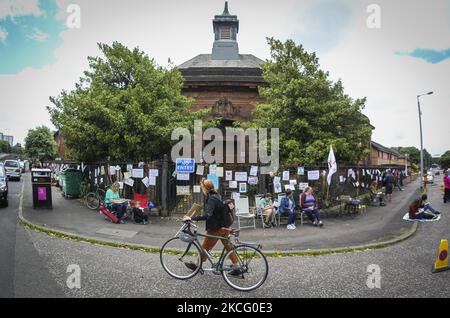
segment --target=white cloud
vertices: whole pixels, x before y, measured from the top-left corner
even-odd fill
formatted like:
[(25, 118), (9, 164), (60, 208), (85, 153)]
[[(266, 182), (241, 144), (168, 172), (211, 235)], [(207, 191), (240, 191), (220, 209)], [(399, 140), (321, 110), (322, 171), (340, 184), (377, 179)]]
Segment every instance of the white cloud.
[(1, 20), (7, 17), (11, 17), (13, 18), (17, 16), (33, 15), (38, 16), (43, 14), (38, 5), (39, 0), (0, 0), (0, 20)]
[(6, 39), (8, 35), (8, 32), (4, 29), (0, 27), (0, 42), (5, 42)]
[[(450, 102), (450, 60), (434, 65), (415, 58), (395, 56), (394, 51), (409, 51), (417, 47), (423, 47), (437, 49), (450, 47), (450, 29), (442, 0), (429, 1), (379, 0), (382, 11), (382, 30), (367, 30), (366, 25), (366, 8), (372, 1), (354, 1), (337, 1), (351, 6), (353, 19), (346, 26), (339, 43), (330, 51), (318, 54), (323, 68), (329, 70), (334, 79), (341, 78), (349, 95), (355, 97), (369, 97), (365, 111), (375, 128), (373, 139), (387, 146), (406, 145), (419, 145), (418, 123), (416, 97), (418, 93), (434, 90), (436, 95), (423, 97), (424, 146), (433, 154), (445, 151), (450, 145), (443, 139), (450, 135), (446, 117)], [(58, 95), (63, 89), (70, 90), (88, 67), (87, 56), (95, 56), (99, 54), (97, 42), (111, 43), (116, 40), (130, 47), (138, 47), (161, 64), (166, 64), (169, 57), (178, 65), (200, 53), (210, 53), (213, 41), (212, 24), (213, 15), (222, 13), (224, 0), (161, 1), (131, 0), (126, 2), (118, 0), (57, 0), (60, 11), (57, 17), (63, 21), (67, 18), (66, 7), (75, 1), (81, 8), (81, 29), (67, 29), (61, 33), (62, 45), (55, 50), (56, 62), (41, 69), (27, 69), (16, 75), (0, 75), (1, 107), (0, 128), (15, 136), (16, 141), (22, 141), (28, 129), (43, 124), (51, 126), (45, 106), (50, 104), (48, 97)], [(290, 38), (299, 31), (308, 32), (301, 17), (316, 5), (316, 1), (271, 1), (248, 0), (244, 1), (229, 1), (230, 13), (239, 15), (240, 27), (238, 38), (241, 53), (249, 53), (265, 59), (270, 55), (264, 37), (271, 36), (282, 39)], [(17, 114), (25, 114), (18, 125)]]
[[(438, 64), (430, 64), (416, 58), (398, 56), (393, 53), (399, 49), (413, 49), (417, 47), (438, 48), (450, 48), (450, 30), (446, 17), (441, 13), (444, 1), (428, 2), (398, 1), (379, 1), (382, 11), (382, 28), (378, 30), (365, 28), (365, 8), (371, 1), (360, 2), (360, 14), (355, 17), (353, 32), (336, 49), (321, 57), (321, 63), (324, 68), (329, 70), (333, 78), (342, 78), (346, 91), (353, 97), (368, 97), (367, 106), (364, 111), (376, 128), (373, 135), (373, 139), (387, 146), (412, 145), (419, 147), (419, 134), (418, 113), (416, 95), (433, 90), (436, 94), (422, 98), (424, 146), (431, 154), (439, 154), (450, 148), (448, 140), (450, 129), (445, 116), (450, 106), (450, 58)], [(440, 26), (433, 31), (432, 26)]]
[(37, 28), (33, 28), (33, 29), (32, 33), (28, 35), (28, 39), (29, 38), (36, 41), (40, 42), (44, 42), (48, 39), (49, 35), (41, 30)]

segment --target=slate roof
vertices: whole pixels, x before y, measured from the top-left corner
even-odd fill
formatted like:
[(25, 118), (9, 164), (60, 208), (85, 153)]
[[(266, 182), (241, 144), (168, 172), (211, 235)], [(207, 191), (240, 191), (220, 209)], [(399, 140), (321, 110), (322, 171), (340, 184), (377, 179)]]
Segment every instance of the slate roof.
[(399, 157), (402, 156), (399, 152), (394, 150), (390, 148), (388, 148), (380, 144), (373, 141), (372, 140), (372, 145), (377, 149), (382, 151), (386, 153), (392, 154)]
[(200, 54), (177, 67), (181, 70), (183, 69), (194, 68), (254, 68), (261, 69), (264, 61), (251, 54), (239, 54), (239, 60), (212, 60), (212, 54)]

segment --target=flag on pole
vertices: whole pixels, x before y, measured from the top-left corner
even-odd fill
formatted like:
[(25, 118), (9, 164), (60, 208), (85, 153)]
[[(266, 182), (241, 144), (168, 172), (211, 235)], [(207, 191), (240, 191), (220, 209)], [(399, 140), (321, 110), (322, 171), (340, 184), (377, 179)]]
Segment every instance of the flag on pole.
[(335, 157), (332, 146), (330, 144), (330, 150), (328, 158), (328, 166), (329, 170), (327, 178), (328, 185), (332, 184), (331, 183), (331, 179), (333, 174), (336, 173), (337, 169), (337, 165)]

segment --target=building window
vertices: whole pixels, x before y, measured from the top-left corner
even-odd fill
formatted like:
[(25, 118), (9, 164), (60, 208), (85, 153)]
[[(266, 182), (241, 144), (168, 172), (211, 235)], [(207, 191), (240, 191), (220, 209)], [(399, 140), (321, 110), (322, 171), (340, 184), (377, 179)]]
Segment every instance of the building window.
[(231, 28), (229, 27), (220, 27), (220, 29), (219, 36), (220, 40), (231, 40)]

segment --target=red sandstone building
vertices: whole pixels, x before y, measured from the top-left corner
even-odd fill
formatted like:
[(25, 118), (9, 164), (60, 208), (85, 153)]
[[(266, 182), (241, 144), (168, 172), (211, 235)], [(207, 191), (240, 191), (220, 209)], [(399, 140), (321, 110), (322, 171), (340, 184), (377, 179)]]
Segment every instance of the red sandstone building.
[(228, 10), (228, 5), (227, 1), (222, 15), (216, 15), (213, 21), (214, 42), (211, 54), (200, 54), (177, 67), (185, 78), (183, 94), (194, 99), (192, 110), (211, 109), (211, 113), (205, 120), (216, 118), (222, 118), (222, 122), (225, 126), (230, 124), (234, 121), (242, 122), (251, 119), (251, 114), (256, 104), (265, 101), (259, 96), (258, 87), (267, 84), (262, 75), (262, 60), (250, 54), (239, 54), (237, 35), (239, 31), (239, 21), (236, 15), (231, 15)]

